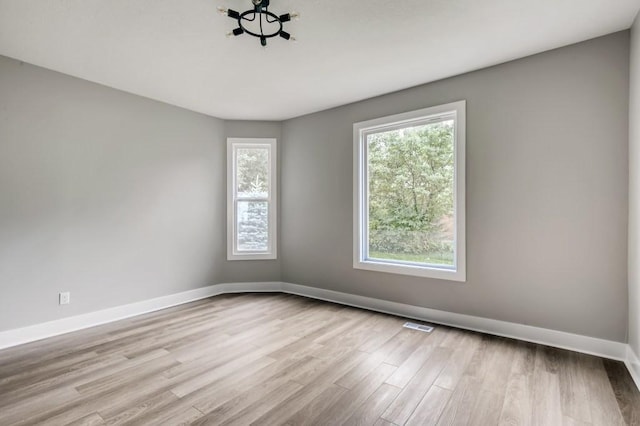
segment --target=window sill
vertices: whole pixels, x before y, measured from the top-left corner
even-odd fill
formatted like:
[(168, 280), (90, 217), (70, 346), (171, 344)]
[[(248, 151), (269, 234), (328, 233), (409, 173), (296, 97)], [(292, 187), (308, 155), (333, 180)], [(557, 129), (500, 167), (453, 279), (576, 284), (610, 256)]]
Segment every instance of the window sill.
[(395, 274), (422, 277), (462, 282), (466, 282), (466, 274), (464, 270), (460, 270), (432, 267), (427, 267), (418, 265), (391, 263), (373, 260), (355, 260), (353, 266), (356, 269)]
[(231, 261), (244, 260), (277, 260), (277, 255), (270, 253), (250, 253), (246, 254), (228, 254), (227, 260)]

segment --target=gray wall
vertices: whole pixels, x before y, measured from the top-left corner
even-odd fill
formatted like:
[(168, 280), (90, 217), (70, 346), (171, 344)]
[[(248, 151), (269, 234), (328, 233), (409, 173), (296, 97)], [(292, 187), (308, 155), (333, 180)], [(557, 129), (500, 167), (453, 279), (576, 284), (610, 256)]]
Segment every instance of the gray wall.
[[(626, 340), (627, 316), (627, 220), (629, 32), (626, 31), (453, 78), (291, 120), (283, 124), (282, 179), (282, 230), (283, 280), (291, 282), (460, 313), (537, 326), (618, 341)], [(459, 100), (467, 99), (467, 283), (460, 283), (357, 270), (352, 269), (352, 123), (360, 121)]]
[[(0, 57), (0, 331), (222, 282), (279, 280), (604, 338), (624, 342), (627, 325), (627, 220), (629, 32), (623, 32), (491, 68), (280, 123), (222, 121)], [(461, 99), (467, 99), (467, 283), (458, 283), (357, 270), (352, 269), (352, 123)], [(279, 259), (275, 261), (226, 261), (225, 137), (278, 137), (281, 169), (280, 190)], [(638, 282), (634, 267), (638, 225), (631, 221), (629, 289), (632, 297), (630, 340), (638, 352)], [(72, 305), (57, 306), (58, 291), (72, 291)], [(640, 183), (632, 179), (630, 215), (637, 204)], [(639, 163), (637, 134), (632, 140), (632, 165)], [(636, 102), (637, 85), (632, 82)]]
[[(629, 254), (628, 260), (629, 283), (629, 343), (636, 355), (640, 357), (640, 15), (636, 19), (631, 31), (630, 97), (629, 116), (630, 131), (629, 140)], [(636, 366), (638, 372), (640, 375), (640, 366)]]
[[(223, 121), (104, 87), (0, 56), (0, 331), (228, 281), (280, 279), (279, 262), (238, 262), (231, 266), (226, 260), (226, 188), (225, 131), (234, 133), (239, 124), (226, 125)], [(260, 133), (264, 129), (277, 137), (280, 127), (246, 122), (246, 127)], [(61, 291), (71, 291), (71, 305), (58, 306), (57, 294)]]

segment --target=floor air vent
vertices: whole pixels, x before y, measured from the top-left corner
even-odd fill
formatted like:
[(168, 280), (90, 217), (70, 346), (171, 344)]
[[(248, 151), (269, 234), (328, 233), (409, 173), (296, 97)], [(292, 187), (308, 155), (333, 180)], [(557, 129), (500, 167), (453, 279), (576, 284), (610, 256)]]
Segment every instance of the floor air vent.
[(428, 326), (410, 322), (406, 322), (403, 326), (403, 327), (415, 330), (426, 332), (431, 332), (433, 329), (433, 327)]

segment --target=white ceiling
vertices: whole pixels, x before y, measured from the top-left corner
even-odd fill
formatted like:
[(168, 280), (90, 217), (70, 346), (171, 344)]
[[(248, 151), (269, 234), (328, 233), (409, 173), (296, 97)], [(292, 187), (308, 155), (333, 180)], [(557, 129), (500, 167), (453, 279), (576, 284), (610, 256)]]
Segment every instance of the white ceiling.
[(247, 35), (231, 38), (224, 37), (235, 26), (232, 20), (217, 13), (217, 6), (226, 6), (240, 11), (251, 8), (251, 0), (0, 0), (0, 54), (108, 86), (221, 118), (279, 120), (293, 117), (459, 74), (620, 30), (629, 28), (640, 6), (637, 0), (272, 0), (270, 9), (278, 14), (293, 10), (301, 12), (300, 20), (285, 24), (285, 29), (299, 40), (294, 43), (279, 38), (271, 40), (267, 49), (261, 49), (258, 40)]

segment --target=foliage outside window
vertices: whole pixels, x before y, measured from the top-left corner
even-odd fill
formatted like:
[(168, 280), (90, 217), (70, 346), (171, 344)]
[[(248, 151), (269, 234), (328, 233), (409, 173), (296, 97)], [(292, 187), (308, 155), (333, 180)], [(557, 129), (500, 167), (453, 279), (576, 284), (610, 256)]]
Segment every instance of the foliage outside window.
[(229, 138), (227, 143), (228, 151), (228, 260), (249, 259), (276, 259), (276, 253), (276, 163), (276, 139), (269, 139)]
[(464, 281), (465, 275), (464, 202), (464, 135), (465, 101), (454, 103), (354, 124), (354, 267), (361, 269)]

